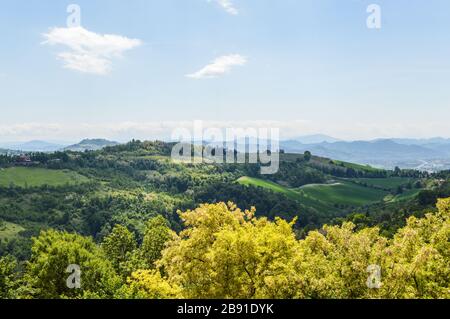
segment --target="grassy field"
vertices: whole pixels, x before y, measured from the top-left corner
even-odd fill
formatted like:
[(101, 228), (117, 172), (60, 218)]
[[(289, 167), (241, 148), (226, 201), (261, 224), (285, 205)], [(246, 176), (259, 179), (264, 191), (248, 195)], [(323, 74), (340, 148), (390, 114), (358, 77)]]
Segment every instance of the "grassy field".
[(25, 229), (19, 225), (7, 222), (1, 221), (0, 222), (0, 240), (8, 240), (12, 239), (17, 236), (17, 234)]
[[(320, 211), (324, 212), (332, 210), (336, 210), (336, 205), (355, 206), (360, 206), (385, 200), (383, 199), (389, 194), (384, 191), (355, 184), (349, 181), (339, 181), (333, 184), (317, 184), (307, 185), (297, 189), (289, 188), (272, 182), (250, 177), (242, 177), (237, 181), (243, 185), (251, 185), (266, 188), (278, 193), (282, 193), (292, 199), (297, 200), (304, 205), (312, 207)], [(390, 200), (399, 200), (399, 198), (392, 197)]]
[(23, 187), (27, 186), (32, 187), (45, 185), (54, 186), (60, 186), (68, 184), (80, 184), (89, 181), (89, 179), (75, 172), (67, 170), (52, 170), (40, 168), (12, 167), (14, 168), (0, 169), (0, 186), (8, 186), (12, 184), (16, 186)]
[(300, 192), (302, 192), (308, 196), (323, 202), (341, 205), (360, 206), (380, 201), (388, 194), (386, 192), (376, 189), (365, 187), (346, 181), (340, 181), (334, 184), (316, 185), (305, 186), (300, 189)]
[(248, 186), (250, 185), (264, 188), (269, 189), (275, 192), (282, 193), (289, 197), (293, 199), (299, 199), (300, 196), (299, 193), (291, 189), (270, 181), (262, 180), (262, 179), (247, 177), (245, 176), (238, 179), (238, 183)]

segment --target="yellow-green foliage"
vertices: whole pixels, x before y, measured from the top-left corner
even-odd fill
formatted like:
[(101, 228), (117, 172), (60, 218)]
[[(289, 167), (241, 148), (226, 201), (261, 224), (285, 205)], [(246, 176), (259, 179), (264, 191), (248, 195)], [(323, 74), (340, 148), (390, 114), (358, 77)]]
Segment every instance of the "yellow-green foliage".
[(140, 270), (131, 274), (131, 275), (127, 280), (127, 284), (122, 287), (118, 292), (116, 296), (117, 298), (126, 299), (172, 299), (179, 298), (181, 291), (179, 287), (169, 284), (167, 280), (163, 279), (158, 271)]
[(391, 244), (384, 252), (383, 266), (386, 270), (384, 286), (381, 290), (382, 295), (391, 298), (450, 298), (450, 199), (438, 201), (438, 214), (428, 214), (425, 218), (419, 219), (412, 217), (408, 220), (407, 226), (399, 231), (395, 236)]
[(15, 271), (17, 267), (17, 263), (15, 259), (11, 257), (0, 257), (0, 299), (5, 299), (14, 298), (16, 293), (17, 283), (15, 279), (16, 275)]
[(266, 219), (254, 219), (254, 210), (242, 211), (233, 206), (222, 203), (214, 205), (204, 205), (194, 211), (189, 211), (180, 215), (187, 227), (176, 240), (172, 241), (164, 252), (160, 265), (164, 267), (169, 279), (183, 288), (184, 297), (197, 298), (233, 298), (276, 297), (275, 292), (280, 286), (284, 286), (289, 275), (289, 260), (293, 258), (298, 244), (292, 231), (292, 225), (282, 220), (277, 220), (274, 224)]
[[(229, 204), (204, 205), (197, 209), (180, 214), (187, 228), (167, 247), (159, 264), (166, 271), (168, 281), (181, 287), (183, 297), (194, 298), (450, 298), (450, 199), (439, 201), (439, 213), (427, 215), (424, 219), (410, 218), (406, 226), (391, 240), (381, 237), (377, 228), (370, 228), (355, 232), (353, 224), (347, 223), (341, 226), (325, 226), (321, 231), (313, 231), (303, 240), (296, 240), (292, 228), (293, 224), (279, 219), (272, 223), (265, 218), (255, 219), (253, 210), (244, 212)], [(381, 287), (377, 289), (369, 288), (367, 282), (369, 275), (367, 268), (371, 265), (381, 266)]]

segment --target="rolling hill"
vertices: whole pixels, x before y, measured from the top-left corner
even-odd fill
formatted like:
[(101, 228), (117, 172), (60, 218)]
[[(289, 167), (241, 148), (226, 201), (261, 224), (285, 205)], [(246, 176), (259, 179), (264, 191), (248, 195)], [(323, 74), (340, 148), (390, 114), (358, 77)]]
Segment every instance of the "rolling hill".
[(289, 198), (295, 200), (308, 207), (311, 207), (321, 212), (333, 212), (340, 209), (345, 209), (373, 204), (378, 202), (395, 201), (408, 198), (418, 193), (418, 189), (398, 196), (393, 196), (388, 189), (397, 187), (403, 185), (409, 181), (409, 179), (403, 178), (393, 178), (375, 179), (372, 185), (366, 183), (370, 183), (370, 179), (364, 184), (360, 182), (367, 180), (365, 179), (337, 179), (333, 183), (319, 184), (310, 184), (297, 188), (291, 188), (274, 182), (245, 176), (238, 179), (237, 182), (242, 185), (261, 187), (275, 192), (284, 194)]

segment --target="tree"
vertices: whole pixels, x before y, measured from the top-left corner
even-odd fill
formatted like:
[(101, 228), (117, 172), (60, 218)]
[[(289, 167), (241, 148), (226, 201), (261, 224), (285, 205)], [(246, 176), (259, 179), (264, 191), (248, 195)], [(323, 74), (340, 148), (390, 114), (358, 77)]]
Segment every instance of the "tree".
[(355, 232), (355, 225), (351, 223), (345, 223), (341, 226), (325, 226), (322, 230), (310, 232), (305, 239), (300, 241), (300, 248), (294, 262), (295, 273), (299, 282), (297, 296), (301, 298), (365, 298), (372, 297), (372, 293), (377, 293), (369, 289), (366, 284), (368, 276), (366, 271), (369, 265), (380, 263), (381, 254), (388, 240), (380, 236), (377, 228), (368, 228)]
[(126, 261), (128, 256), (136, 249), (137, 245), (135, 238), (133, 233), (123, 226), (117, 224), (113, 229), (111, 233), (103, 240), (102, 247), (106, 255), (112, 263), (115, 269), (119, 273), (123, 273), (123, 270), (121, 266)]
[(159, 215), (155, 217), (148, 221), (141, 249), (142, 256), (149, 268), (153, 268), (155, 262), (161, 258), (161, 254), (167, 242), (172, 238), (173, 234), (172, 230), (170, 228), (168, 222), (163, 216)]
[(281, 298), (294, 296), (297, 289), (296, 282), (292, 280), (291, 261), (295, 255), (297, 244), (292, 228), (293, 224), (277, 219), (275, 223), (270, 222), (265, 218), (258, 219), (254, 217), (255, 210), (242, 211), (231, 204), (220, 203), (213, 205), (202, 205), (197, 210), (181, 213), (181, 217), (184, 221), (186, 229), (181, 232), (179, 237), (170, 242), (168, 248), (164, 250), (162, 259), (158, 264), (163, 267), (170, 281), (183, 288), (183, 296), (189, 298)]
[[(32, 254), (26, 268), (25, 279), (31, 291), (32, 297), (48, 299), (65, 298), (79, 298), (86, 294), (92, 296), (104, 298), (108, 298), (113, 296), (114, 292), (120, 285), (120, 279), (116, 274), (112, 264), (104, 254), (102, 250), (89, 238), (74, 234), (50, 230), (41, 232), (39, 237), (33, 239)], [(78, 265), (81, 271), (81, 289), (70, 289), (67, 284), (67, 280), (71, 274), (66, 272), (69, 265)]]
[(434, 214), (427, 214), (425, 218), (420, 219), (413, 217), (408, 219), (407, 226), (397, 232), (390, 246), (385, 249), (384, 254), (385, 258), (382, 265), (384, 272), (381, 293), (385, 298), (450, 298), (450, 198), (437, 202), (438, 212)]
[(435, 205), (437, 200), (437, 195), (435, 191), (431, 190), (422, 190), (418, 195), (418, 200), (421, 205)]
[(311, 160), (312, 156), (311, 152), (309, 151), (305, 151), (304, 154), (304, 160), (308, 162)]

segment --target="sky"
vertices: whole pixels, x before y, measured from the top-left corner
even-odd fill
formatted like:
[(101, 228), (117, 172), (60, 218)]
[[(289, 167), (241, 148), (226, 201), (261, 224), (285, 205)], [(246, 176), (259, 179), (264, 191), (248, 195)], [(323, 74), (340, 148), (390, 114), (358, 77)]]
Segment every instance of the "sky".
[[(205, 126), (226, 127), (277, 127), (284, 138), (321, 133), (344, 139), (450, 136), (450, 2), (446, 0), (131, 0), (74, 0), (70, 1), (40, 0), (0, 0), (0, 142), (42, 139), (58, 141), (76, 141), (82, 138), (106, 138), (123, 141), (133, 138), (146, 139), (167, 138), (176, 127), (188, 127), (196, 120), (204, 121)], [(378, 4), (380, 28), (368, 28), (367, 20), (375, 16), (366, 10), (370, 4)]]

